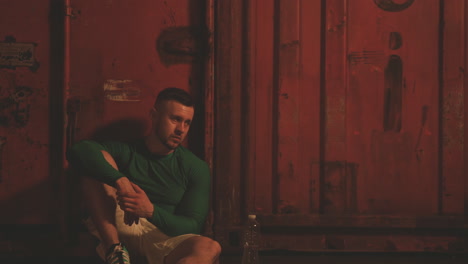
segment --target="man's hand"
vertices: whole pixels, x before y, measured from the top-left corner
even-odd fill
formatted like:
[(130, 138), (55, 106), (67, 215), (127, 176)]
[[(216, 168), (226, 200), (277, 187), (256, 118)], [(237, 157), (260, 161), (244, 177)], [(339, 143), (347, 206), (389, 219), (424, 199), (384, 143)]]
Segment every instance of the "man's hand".
[[(129, 179), (125, 177), (121, 177), (123, 178), (118, 179), (115, 184), (115, 188), (117, 189), (117, 197), (124, 196), (130, 193), (135, 193), (135, 191)], [(139, 222), (139, 216), (136, 215), (132, 213), (126, 211), (121, 206), (121, 209), (125, 211), (124, 214), (124, 222), (125, 224), (130, 226), (134, 224), (138, 224)]]
[(135, 184), (130, 182), (132, 187), (135, 192), (130, 193), (130, 192), (124, 193), (126, 194), (121, 193), (117, 193), (118, 197), (118, 202), (120, 206), (124, 211), (135, 215), (139, 217), (150, 218), (152, 217), (154, 209), (153, 205), (146, 194), (139, 186)]

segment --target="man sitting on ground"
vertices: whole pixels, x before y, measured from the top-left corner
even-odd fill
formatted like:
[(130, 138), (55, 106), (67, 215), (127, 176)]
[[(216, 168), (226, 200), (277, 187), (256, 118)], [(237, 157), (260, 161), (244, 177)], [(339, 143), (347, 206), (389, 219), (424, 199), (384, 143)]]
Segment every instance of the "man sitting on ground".
[(144, 256), (150, 264), (217, 263), (221, 250), (220, 245), (210, 238), (200, 235), (209, 209), (210, 176), (207, 164), (181, 145), (189, 130), (194, 114), (194, 107), (190, 95), (182, 89), (174, 88), (167, 88), (159, 93), (151, 113), (151, 128), (149, 134), (140, 140), (130, 143), (112, 141), (100, 142), (85, 140), (78, 142), (68, 151), (67, 156), (72, 168), (81, 175), (83, 195), (90, 217), (86, 222), (90, 232), (101, 241), (96, 251), (108, 263), (130, 263), (130, 256)]

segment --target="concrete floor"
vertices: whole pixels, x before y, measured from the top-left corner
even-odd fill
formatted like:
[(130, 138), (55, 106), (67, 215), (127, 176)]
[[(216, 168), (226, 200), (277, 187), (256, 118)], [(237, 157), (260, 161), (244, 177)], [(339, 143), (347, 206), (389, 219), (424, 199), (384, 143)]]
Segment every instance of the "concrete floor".
[[(29, 231), (24, 237), (17, 234), (4, 235), (5, 240), (0, 239), (0, 264), (24, 264), (28, 263), (61, 264), (103, 264), (101, 260), (95, 255), (94, 247), (96, 243), (95, 239), (87, 234), (82, 234), (78, 240), (77, 244), (69, 245), (65, 244), (60, 240), (49, 235), (40, 235), (43, 233), (36, 233), (32, 235)], [(445, 253), (331, 253), (313, 253), (282, 251), (272, 251), (268, 252), (261, 252), (261, 264), (365, 264), (463, 264), (468, 264), (468, 253), (456, 253), (451, 254)], [(223, 253), (220, 264), (241, 264), (241, 255), (232, 253)]]
[[(401, 254), (397, 255), (379, 254), (374, 253), (370, 254), (362, 253), (357, 254), (325, 254), (303, 255), (291, 255), (261, 256), (261, 264), (324, 264), (404, 264), (464, 264), (468, 263), (468, 256), (464, 255), (456, 255), (416, 254)], [(222, 259), (221, 264), (241, 264), (240, 257), (236, 256), (224, 256)]]
[[(438, 254), (432, 253), (420, 254), (409, 254), (361, 253), (352, 253), (322, 254), (318, 253), (312, 254), (287, 254), (278, 255), (262, 255), (260, 264), (351, 264), (440, 264), (464, 264), (468, 263), (468, 254)], [(103, 264), (98, 258), (92, 257), (48, 257), (44, 256), (38, 257), (10, 257), (0, 256), (0, 263), (5, 264), (48, 263), (46, 264)], [(241, 264), (241, 257), (238, 255), (222, 255), (220, 264)]]

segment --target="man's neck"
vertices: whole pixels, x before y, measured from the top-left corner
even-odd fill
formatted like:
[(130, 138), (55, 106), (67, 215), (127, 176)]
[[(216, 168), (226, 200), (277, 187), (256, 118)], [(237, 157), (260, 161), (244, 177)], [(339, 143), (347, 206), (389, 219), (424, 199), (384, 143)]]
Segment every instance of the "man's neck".
[(173, 149), (169, 149), (157, 139), (151, 136), (147, 136), (145, 139), (145, 142), (146, 146), (151, 153), (154, 154), (162, 156), (165, 156), (170, 154), (174, 151)]

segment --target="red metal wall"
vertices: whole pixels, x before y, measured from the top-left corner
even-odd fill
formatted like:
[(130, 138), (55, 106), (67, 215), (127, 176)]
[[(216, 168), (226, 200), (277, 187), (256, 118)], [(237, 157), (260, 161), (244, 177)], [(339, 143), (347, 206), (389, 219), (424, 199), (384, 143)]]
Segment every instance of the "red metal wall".
[[(50, 142), (51, 130), (55, 129), (61, 134), (61, 122), (57, 123), (61, 115), (51, 113), (51, 108), (60, 110), (60, 106), (55, 104), (57, 97), (60, 93), (60, 77), (56, 77), (52, 74), (52, 70), (60, 59), (60, 54), (54, 54), (50, 47), (56, 47), (52, 42), (56, 41), (54, 33), (49, 32), (52, 28), (48, 21), (54, 21), (54, 11), (51, 7), (53, 1), (30, 1), (22, 0), (16, 1), (0, 0), (0, 7), (0, 156), (0, 210), (2, 214), (0, 224), (49, 224), (58, 222), (57, 212), (58, 204), (57, 176), (53, 171), (50, 158), (56, 157), (57, 149), (61, 151), (60, 137), (56, 138), (57, 142)], [(57, 165), (61, 167), (61, 159), (55, 161)], [(60, 76), (61, 72), (55, 72)]]
[[(257, 213), (264, 228), (264, 248), (321, 251), (466, 251), (463, 239), (467, 203), (465, 129), (466, 1), (420, 0), (393, 1), (335, 0), (242, 1), (232, 0), (209, 1), (193, 0), (159, 1), (141, 0), (136, 4), (127, 0), (87, 1), (71, 0), (68, 16), (71, 24), (70, 42), (62, 42), (64, 29), (59, 26), (65, 14), (62, 1), (0, 0), (0, 49), (2, 53), (0, 75), (0, 211), (9, 213), (0, 224), (49, 224), (58, 222), (57, 199), (64, 137), (67, 144), (89, 137), (127, 137), (135, 127), (144, 134), (146, 117), (158, 91), (168, 86), (177, 86), (194, 92), (199, 107), (188, 144), (198, 154), (214, 161), (214, 233), (226, 251), (239, 248), (240, 229), (248, 213)], [(210, 62), (210, 35), (205, 24), (215, 25), (215, 63)], [(71, 51), (63, 64), (63, 49)], [(32, 56), (24, 50), (31, 46)], [(210, 112), (215, 103), (216, 113)]]
[(228, 248), (237, 246), (240, 229), (248, 213), (256, 213), (264, 227), (264, 248), (316, 251), (456, 251), (464, 248), (462, 232), (464, 225), (466, 188), (463, 143), (465, 139), (464, 120), (465, 17), (466, 1), (344, 1), (338, 0), (316, 1), (292, 0), (241, 3), (228, 1), (219, 6), (219, 27), (218, 44), (230, 38), (231, 47), (218, 46), (217, 59), (218, 66), (216, 142), (215, 164), (217, 185), (218, 239)]

